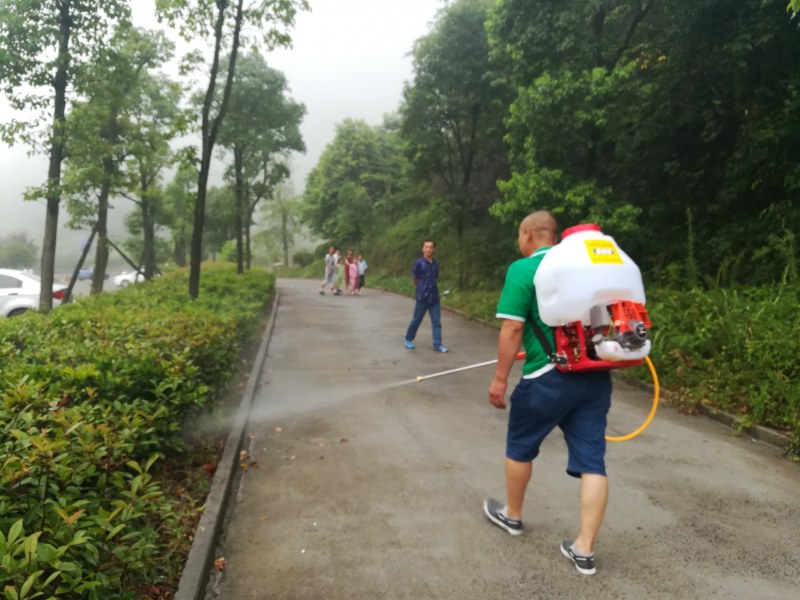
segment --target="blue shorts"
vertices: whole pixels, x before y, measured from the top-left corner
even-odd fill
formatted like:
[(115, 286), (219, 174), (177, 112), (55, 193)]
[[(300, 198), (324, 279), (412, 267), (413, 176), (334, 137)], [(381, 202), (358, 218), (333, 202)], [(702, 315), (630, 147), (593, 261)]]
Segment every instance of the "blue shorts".
[(608, 371), (564, 373), (554, 369), (534, 379), (522, 379), (511, 394), (506, 455), (509, 459), (520, 462), (531, 462), (539, 453), (540, 446), (545, 437), (557, 426), (562, 429), (568, 448), (568, 457), (567, 473), (578, 478), (584, 473), (606, 475), (604, 458), (606, 448), (605, 433), (611, 398), (611, 377)]

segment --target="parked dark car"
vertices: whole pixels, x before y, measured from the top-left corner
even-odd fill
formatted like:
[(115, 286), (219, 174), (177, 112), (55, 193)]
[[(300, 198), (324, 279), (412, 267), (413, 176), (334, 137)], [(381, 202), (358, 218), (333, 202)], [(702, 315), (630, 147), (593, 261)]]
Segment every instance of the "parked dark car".
[[(79, 270), (78, 275), (78, 280), (88, 280), (93, 278), (93, 268), (85, 268)], [(108, 279), (110, 274), (106, 273), (105, 272), (104, 279)]]

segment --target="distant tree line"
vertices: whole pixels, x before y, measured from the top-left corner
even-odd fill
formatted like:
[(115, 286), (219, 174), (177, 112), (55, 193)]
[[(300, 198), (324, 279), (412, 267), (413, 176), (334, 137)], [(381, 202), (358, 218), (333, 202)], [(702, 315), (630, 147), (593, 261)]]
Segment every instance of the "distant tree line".
[(0, 267), (4, 268), (21, 269), (32, 269), (36, 264), (38, 256), (37, 253), (38, 249), (34, 241), (24, 232), (13, 232), (0, 237)]
[[(175, 81), (162, 71), (175, 47), (162, 33), (133, 27), (130, 16), (130, 0), (82, 0), (0, 1), (0, 87), (13, 108), (35, 115), (30, 119), (0, 123), (0, 142), (24, 143), (49, 156), (49, 167), (41, 185), (27, 191), (27, 199), (45, 199), (47, 208), (40, 264), (43, 288), (52, 286), (60, 208), (66, 205), (69, 227), (91, 230), (95, 242), (93, 293), (100, 293), (111, 246), (149, 279), (165, 257), (190, 266), (189, 296), (199, 294), (200, 263), (218, 252), (226, 242), (234, 240), (239, 272), (251, 265), (251, 230), (259, 203), (271, 202), (289, 174), (288, 153), (305, 149), (298, 129), (306, 108), (289, 97), (285, 76), (267, 65), (263, 53), (291, 42), (289, 33), (298, 11), (308, 9), (306, 0), (224, 0), (198, 3), (187, 0), (156, 0), (156, 16), (186, 39), (205, 42), (209, 54), (192, 53), (182, 58), (182, 75), (206, 78), (204, 82)], [(112, 202), (131, 202), (135, 210), (126, 221), (132, 237), (123, 246), (108, 239), (107, 218)], [(226, 163), (225, 186), (209, 190), (208, 180), (215, 147)], [(40, 310), (50, 310), (52, 298), (42, 293)], [(199, 134), (199, 147), (183, 141), (186, 134)]]
[(563, 226), (589, 221), (597, 222), (635, 257), (651, 280), (675, 286), (754, 284), (797, 280), (800, 221), (800, 102), (800, 32), (785, 0), (606, 0), (587, 2), (548, 0), (456, 0), (441, 10), (430, 30), (412, 49), (414, 73), (397, 112), (378, 127), (352, 120), (340, 123), (335, 137), (308, 178), (303, 207), (304, 220), (319, 236), (343, 245), (369, 246), (373, 263), (404, 271), (424, 236), (436, 237), (450, 276), (459, 286), (497, 287), (505, 264), (515, 256), (515, 224), (533, 209), (551, 209)]

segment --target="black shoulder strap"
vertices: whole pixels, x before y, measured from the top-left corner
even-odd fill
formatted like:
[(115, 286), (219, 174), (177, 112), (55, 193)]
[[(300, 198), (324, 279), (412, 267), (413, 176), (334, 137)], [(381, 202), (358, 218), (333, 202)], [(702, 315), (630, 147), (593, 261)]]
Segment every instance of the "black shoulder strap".
[(567, 365), (567, 360), (565, 356), (556, 354), (547, 337), (539, 325), (529, 312), (527, 320), (535, 336), (551, 362), (557, 365)]

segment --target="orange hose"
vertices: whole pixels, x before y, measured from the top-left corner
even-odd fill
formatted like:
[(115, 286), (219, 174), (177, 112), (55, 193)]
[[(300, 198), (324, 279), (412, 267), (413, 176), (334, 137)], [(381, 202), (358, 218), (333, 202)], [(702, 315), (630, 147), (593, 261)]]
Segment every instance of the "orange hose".
[(645, 357), (645, 359), (652, 375), (654, 384), (654, 390), (653, 403), (650, 411), (646, 419), (642, 425), (634, 431), (626, 435), (615, 437), (606, 435), (605, 440), (612, 442), (621, 442), (629, 440), (639, 435), (647, 428), (654, 417), (658, 408), (659, 396), (659, 383), (657, 374), (653, 364), (649, 357)]
[[(644, 423), (638, 428), (629, 434), (622, 436), (605, 436), (606, 440), (612, 442), (620, 442), (627, 441), (636, 437), (642, 433), (649, 425), (653, 419), (657, 411), (660, 392), (659, 382), (656, 370), (650, 358), (644, 357), (653, 378), (654, 386), (654, 390), (653, 403), (650, 411)], [(515, 356), (515, 360), (521, 360), (525, 358), (525, 352), (521, 351)]]

